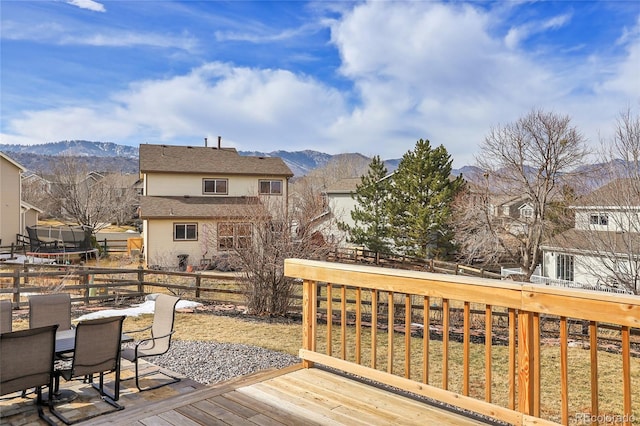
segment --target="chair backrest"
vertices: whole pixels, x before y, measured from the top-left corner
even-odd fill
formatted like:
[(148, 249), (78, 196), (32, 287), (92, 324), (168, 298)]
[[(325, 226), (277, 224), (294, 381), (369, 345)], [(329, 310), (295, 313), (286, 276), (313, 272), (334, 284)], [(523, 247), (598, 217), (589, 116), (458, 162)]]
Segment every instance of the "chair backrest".
[(82, 376), (103, 372), (114, 371), (119, 368), (120, 360), (122, 326), (125, 316), (117, 316), (84, 321), (80, 322), (76, 328), (76, 337), (73, 360), (71, 369), (73, 377)]
[(37, 230), (35, 228), (29, 227), (27, 225), (26, 229), (27, 229), (30, 247), (31, 252), (35, 252), (39, 251), (40, 247), (40, 241), (37, 234)]
[(12, 304), (11, 300), (7, 299), (0, 299), (0, 333), (12, 332)]
[(52, 376), (54, 365), (56, 325), (42, 327), (0, 334), (0, 396), (31, 388), (52, 384)]
[[(175, 316), (175, 308), (180, 298), (175, 296), (160, 294), (155, 301), (154, 317), (151, 332), (154, 339), (153, 346), (153, 353), (162, 354), (169, 350), (174, 324)], [(150, 350), (145, 350), (145, 353), (149, 354)]]
[(59, 324), (59, 330), (66, 330), (71, 329), (71, 301), (70, 294), (66, 293), (55, 293), (53, 294), (34, 295), (29, 297), (29, 327), (32, 328), (55, 324)]

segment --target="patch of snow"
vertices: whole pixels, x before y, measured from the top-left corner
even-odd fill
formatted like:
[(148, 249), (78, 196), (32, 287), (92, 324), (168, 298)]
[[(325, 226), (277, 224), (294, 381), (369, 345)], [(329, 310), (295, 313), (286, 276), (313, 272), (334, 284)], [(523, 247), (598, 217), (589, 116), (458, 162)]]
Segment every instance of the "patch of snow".
[[(136, 317), (143, 314), (153, 314), (155, 310), (155, 300), (147, 300), (140, 304), (136, 304), (129, 308), (121, 309), (107, 309), (83, 315), (74, 321), (80, 321), (101, 318), (124, 315), (125, 316)], [(184, 300), (179, 300), (176, 306), (176, 309), (194, 308), (202, 305), (201, 303)]]

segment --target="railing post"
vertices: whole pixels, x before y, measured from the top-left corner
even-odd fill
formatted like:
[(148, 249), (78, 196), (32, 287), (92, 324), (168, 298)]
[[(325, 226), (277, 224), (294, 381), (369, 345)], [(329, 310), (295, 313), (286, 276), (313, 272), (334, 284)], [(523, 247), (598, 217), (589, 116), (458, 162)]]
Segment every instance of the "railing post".
[[(303, 280), (303, 340), (302, 345), (304, 350), (315, 351), (315, 333), (317, 317), (316, 312), (316, 289), (317, 282), (309, 280)], [(302, 364), (304, 368), (309, 368), (313, 367), (314, 363), (307, 360), (303, 360)]]
[(534, 415), (534, 399), (537, 395), (534, 395), (534, 379), (533, 369), (535, 368), (534, 351), (534, 344), (533, 313), (519, 309), (517, 314), (518, 318), (518, 339), (517, 343), (518, 353), (518, 409), (522, 414)]

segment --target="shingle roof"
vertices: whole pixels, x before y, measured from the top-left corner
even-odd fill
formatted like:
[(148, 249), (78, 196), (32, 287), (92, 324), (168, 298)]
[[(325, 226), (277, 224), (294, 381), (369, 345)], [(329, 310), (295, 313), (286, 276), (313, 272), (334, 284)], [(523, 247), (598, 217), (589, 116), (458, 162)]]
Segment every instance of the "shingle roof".
[(640, 234), (636, 233), (626, 233), (607, 231), (599, 231), (570, 229), (549, 239), (542, 244), (543, 248), (549, 250), (560, 249), (572, 251), (603, 252), (613, 252), (627, 255), (630, 251), (634, 252), (640, 252)]
[(194, 220), (201, 218), (238, 218), (255, 217), (257, 211), (266, 216), (267, 215), (257, 197), (200, 197), (168, 196), (164, 197), (156, 196), (142, 196), (140, 206), (140, 217), (143, 219), (168, 219), (173, 218), (178, 219), (185, 218)]
[(357, 186), (362, 184), (362, 178), (346, 178), (338, 181), (327, 187), (325, 191), (327, 193), (347, 193), (356, 192)]
[(619, 178), (613, 180), (591, 192), (574, 203), (573, 207), (592, 207), (596, 206), (619, 207), (623, 207), (640, 206), (640, 183), (638, 179), (630, 178)]
[(248, 175), (279, 176), (292, 177), (293, 173), (280, 157), (273, 157), (240, 156), (234, 148), (195, 147), (163, 145), (141, 144), (139, 150), (140, 171), (144, 173), (155, 172), (190, 173), (212, 173), (228, 175)]

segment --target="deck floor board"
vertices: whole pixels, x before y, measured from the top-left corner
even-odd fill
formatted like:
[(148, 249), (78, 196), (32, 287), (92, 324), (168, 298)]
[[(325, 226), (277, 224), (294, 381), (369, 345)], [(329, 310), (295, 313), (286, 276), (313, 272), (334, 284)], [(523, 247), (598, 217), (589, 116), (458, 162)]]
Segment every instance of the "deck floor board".
[(283, 371), (271, 371), (241, 378), (231, 382), (218, 385), (150, 405), (130, 413), (120, 412), (106, 417), (95, 425), (118, 424), (140, 422), (146, 426), (155, 426), (152, 419), (159, 418), (173, 424), (204, 425), (291, 425), (406, 425), (431, 424), (464, 426), (488, 424), (478, 419), (467, 417), (462, 414), (431, 405), (381, 388), (321, 369), (290, 368)]

